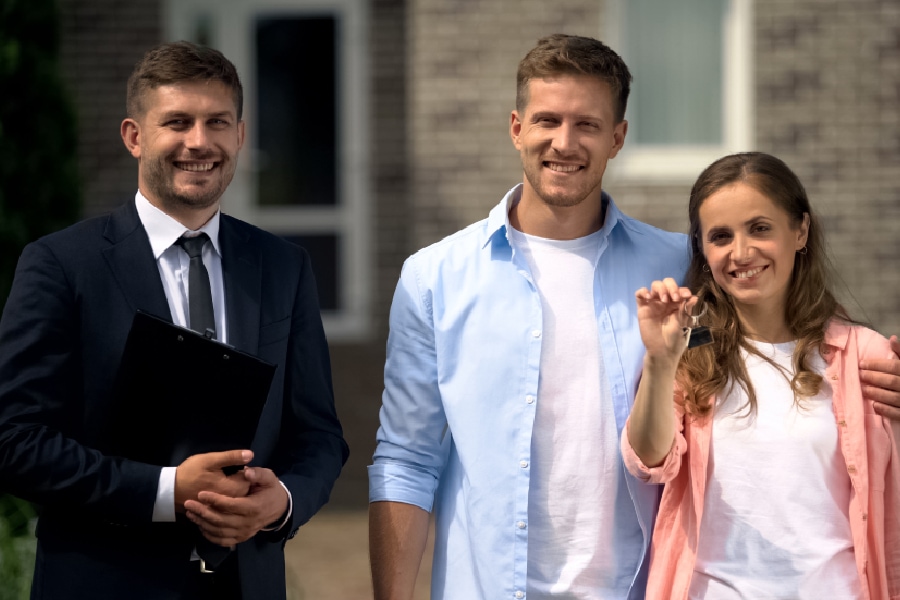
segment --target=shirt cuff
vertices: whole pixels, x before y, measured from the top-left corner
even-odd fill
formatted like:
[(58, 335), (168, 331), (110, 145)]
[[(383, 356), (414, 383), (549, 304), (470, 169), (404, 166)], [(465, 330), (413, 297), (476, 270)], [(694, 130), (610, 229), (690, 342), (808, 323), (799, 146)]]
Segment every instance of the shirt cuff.
[(283, 528), (290, 520), (292, 513), (292, 496), (290, 491), (284, 483), (280, 479), (279, 482), (287, 494), (288, 500), (288, 504), (287, 509), (282, 518), (271, 525), (262, 529), (262, 531), (277, 531)]
[(152, 518), (152, 522), (173, 522), (176, 520), (175, 509), (175, 477), (176, 467), (163, 467), (160, 474), (156, 499), (153, 509)]

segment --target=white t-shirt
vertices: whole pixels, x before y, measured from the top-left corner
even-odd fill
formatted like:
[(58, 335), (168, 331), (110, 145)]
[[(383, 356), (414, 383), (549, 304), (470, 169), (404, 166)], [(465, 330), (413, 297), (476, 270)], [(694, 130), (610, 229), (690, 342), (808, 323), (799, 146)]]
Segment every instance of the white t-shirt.
[(635, 511), (625, 483), (613, 406), (600, 347), (593, 293), (593, 280), (602, 238), (600, 232), (574, 240), (561, 241), (539, 238), (513, 231), (510, 238), (517, 252), (522, 252), (531, 269), (533, 280), (540, 293), (543, 316), (543, 336), (536, 415), (532, 436), (528, 547), (527, 598), (531, 600), (560, 599), (573, 600), (626, 597), (641, 553), (642, 535), (636, 519), (616, 518), (620, 511)]
[[(861, 598), (861, 588), (855, 562), (848, 511), (852, 487), (840, 449), (832, 402), (832, 391), (826, 379), (818, 396), (802, 399), (796, 407), (789, 382), (778, 369), (757, 356), (744, 352), (744, 359), (758, 399), (757, 414), (747, 417), (745, 392), (736, 384), (715, 408), (706, 494), (696, 563), (689, 596), (693, 600), (788, 600), (852, 600)], [(792, 354), (796, 343), (771, 344), (752, 342), (758, 350), (792, 373)], [(811, 368), (824, 374), (825, 363), (817, 354)]]

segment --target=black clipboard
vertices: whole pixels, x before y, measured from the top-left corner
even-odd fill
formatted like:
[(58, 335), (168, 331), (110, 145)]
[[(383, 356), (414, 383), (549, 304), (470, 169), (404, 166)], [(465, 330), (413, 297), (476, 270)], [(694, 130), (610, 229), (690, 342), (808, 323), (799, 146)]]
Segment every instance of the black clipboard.
[(110, 415), (106, 429), (107, 451), (112, 454), (156, 465), (176, 466), (189, 456), (199, 453), (250, 448), (269, 390), (276, 367), (254, 356), (145, 312), (137, 311), (129, 332), (115, 384)]

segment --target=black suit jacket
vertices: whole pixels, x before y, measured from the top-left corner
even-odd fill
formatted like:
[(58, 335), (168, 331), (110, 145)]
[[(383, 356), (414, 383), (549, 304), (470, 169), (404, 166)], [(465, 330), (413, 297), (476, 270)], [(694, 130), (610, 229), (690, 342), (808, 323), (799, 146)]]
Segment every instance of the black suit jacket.
[[(189, 523), (152, 523), (151, 517), (161, 468), (103, 453), (104, 428), (110, 411), (113, 384), (132, 319), (138, 308), (171, 320), (157, 265), (132, 200), (111, 215), (90, 219), (34, 242), (24, 249), (0, 324), (0, 490), (37, 503), (43, 508), (38, 526), (38, 550), (33, 593), (34, 598), (177, 598), (197, 563), (187, 565), (194, 533)], [(292, 492), (293, 511), (290, 523), (277, 533), (261, 533), (237, 547), (239, 574), (245, 598), (283, 598), (285, 594), (283, 543), (324, 504), (348, 454), (334, 407), (329, 358), (309, 257), (303, 249), (241, 221), (221, 215), (220, 234), (229, 344), (278, 366), (252, 447), (255, 465), (271, 468)]]

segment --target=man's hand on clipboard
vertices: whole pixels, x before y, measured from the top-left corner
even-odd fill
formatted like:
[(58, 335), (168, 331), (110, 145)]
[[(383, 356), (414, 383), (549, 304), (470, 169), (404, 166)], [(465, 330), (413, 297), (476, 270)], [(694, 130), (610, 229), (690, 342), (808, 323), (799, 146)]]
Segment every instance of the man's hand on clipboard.
[(242, 497), (248, 495), (251, 483), (240, 471), (229, 470), (233, 474), (226, 474), (225, 469), (229, 467), (242, 467), (252, 461), (253, 453), (249, 450), (233, 450), (231, 451), (205, 453), (191, 456), (182, 462), (176, 469), (175, 482), (175, 504), (177, 512), (184, 512), (186, 500), (197, 500), (200, 491), (208, 491), (231, 497)]

